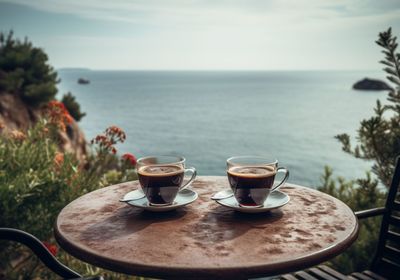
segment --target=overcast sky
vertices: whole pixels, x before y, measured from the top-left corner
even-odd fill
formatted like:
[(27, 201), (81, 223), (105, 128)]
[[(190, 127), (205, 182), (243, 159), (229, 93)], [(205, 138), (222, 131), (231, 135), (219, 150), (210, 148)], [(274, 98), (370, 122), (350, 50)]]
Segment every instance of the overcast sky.
[(248, 70), (305, 70), (314, 69), (377, 70), (381, 68), (377, 62), (381, 57), (380, 50), (374, 43), (378, 33), (392, 26), (396, 35), (400, 35), (400, 0), (299, 0), (295, 1), (277, 0), (120, 0), (114, 1), (76, 0), (61, 1), (49, 0), (16, 0), (8, 1), (0, 0), (0, 31), (7, 31), (13, 29), (17, 37), (27, 36), (34, 44), (43, 48), (49, 55), (51, 64), (57, 68), (66, 67), (83, 67), (95, 69), (139, 69)]

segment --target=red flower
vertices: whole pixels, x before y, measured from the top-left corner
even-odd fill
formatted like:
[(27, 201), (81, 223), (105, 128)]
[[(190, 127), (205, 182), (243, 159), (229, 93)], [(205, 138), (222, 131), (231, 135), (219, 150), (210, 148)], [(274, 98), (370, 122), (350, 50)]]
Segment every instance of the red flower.
[(43, 244), (53, 256), (56, 256), (58, 251), (58, 250), (57, 246), (48, 242), (45, 241), (41, 243), (43, 243)]
[(64, 160), (64, 154), (59, 152), (58, 151), (55, 155), (54, 159), (54, 163), (55, 163), (57, 167), (59, 167), (63, 164)]
[(11, 138), (13, 138), (15, 140), (22, 141), (26, 139), (26, 135), (21, 131), (17, 130), (13, 130), (12, 132), (11, 130), (10, 136), (11, 134)]
[(56, 100), (53, 100), (48, 103), (46, 111), (47, 118), (51, 124), (55, 125), (64, 132), (66, 129), (66, 125), (71, 124), (73, 123), (73, 119), (71, 116), (63, 103)]
[(122, 158), (126, 161), (129, 161), (132, 166), (135, 166), (136, 165), (136, 161), (137, 161), (135, 156), (133, 154), (127, 153), (123, 155), (122, 154)]
[(73, 122), (73, 118), (72, 117), (66, 109), (66, 112), (64, 114), (64, 119), (65, 123), (70, 124), (74, 123)]
[(125, 141), (126, 137), (126, 135), (124, 131), (120, 128), (116, 126), (109, 126), (105, 131), (105, 135), (106, 135), (112, 140), (113, 144), (117, 142), (115, 141), (118, 141), (122, 143)]
[(126, 139), (126, 135), (124, 131), (120, 128), (116, 126), (110, 126), (105, 130), (103, 134), (98, 135), (93, 139), (91, 140), (91, 144), (98, 144), (100, 149), (100, 153), (106, 153), (111, 152), (109, 153), (115, 154), (117, 153), (117, 149), (113, 146), (119, 142), (123, 143)]
[(65, 110), (65, 105), (63, 103), (56, 100), (53, 100), (49, 102), (48, 105), (50, 107), (57, 108), (63, 110)]

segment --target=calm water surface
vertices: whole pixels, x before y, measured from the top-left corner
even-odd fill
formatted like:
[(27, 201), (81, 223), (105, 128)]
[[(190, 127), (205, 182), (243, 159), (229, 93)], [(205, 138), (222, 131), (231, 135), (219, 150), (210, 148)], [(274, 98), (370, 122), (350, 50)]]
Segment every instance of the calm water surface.
[[(318, 185), (325, 165), (333, 167), (335, 174), (351, 179), (364, 175), (370, 164), (353, 158), (341, 151), (341, 146), (333, 137), (337, 134), (345, 132), (354, 136), (361, 120), (372, 115), (376, 99), (386, 100), (386, 92), (375, 92), (355, 91), (351, 89), (352, 84), (365, 76), (379, 78), (383, 78), (381, 72), (316, 72), (228, 71), (106, 71), (59, 70), (62, 81), (59, 85), (60, 95), (68, 91), (74, 94), (87, 116), (83, 118), (80, 124), (89, 140), (101, 132), (109, 125), (117, 125), (127, 132), (127, 141), (118, 147), (120, 153), (130, 152), (138, 157), (154, 154), (176, 154), (185, 156), (189, 165), (195, 166), (198, 170), (199, 175), (225, 175), (225, 159), (234, 155), (274, 155), (279, 161), (281, 166), (289, 167), (291, 173), (289, 181), (313, 187)], [(88, 85), (79, 85), (76, 80), (80, 77), (86, 77), (92, 82)]]

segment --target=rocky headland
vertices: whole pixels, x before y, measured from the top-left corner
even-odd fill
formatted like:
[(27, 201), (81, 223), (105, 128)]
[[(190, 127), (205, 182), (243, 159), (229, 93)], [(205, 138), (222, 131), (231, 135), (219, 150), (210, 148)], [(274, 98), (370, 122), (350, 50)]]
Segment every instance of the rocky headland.
[[(0, 123), (2, 126), (2, 132), (7, 133), (14, 130), (25, 131), (30, 127), (32, 127), (39, 119), (43, 113), (43, 109), (39, 107), (33, 107), (28, 105), (20, 99), (19, 95), (4, 92), (0, 92)], [(65, 132), (60, 131), (60, 137), (61, 141), (60, 146), (61, 151), (72, 153), (80, 160), (84, 160), (87, 154), (87, 143), (83, 132), (79, 127), (75, 120), (67, 126)]]

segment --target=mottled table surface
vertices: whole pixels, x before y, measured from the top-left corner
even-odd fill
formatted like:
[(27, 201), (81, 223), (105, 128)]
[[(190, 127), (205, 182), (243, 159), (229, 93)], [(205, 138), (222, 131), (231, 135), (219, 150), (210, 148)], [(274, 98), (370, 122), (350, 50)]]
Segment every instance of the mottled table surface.
[(342, 252), (356, 239), (358, 231), (358, 222), (351, 209), (340, 201), (328, 195), (312, 189), (286, 183), (280, 190), (290, 195), (290, 202), (281, 208), (264, 213), (252, 214), (240, 213), (220, 205), (210, 199), (211, 195), (220, 190), (229, 187), (226, 177), (212, 176), (201, 176), (196, 179), (191, 188), (199, 193), (199, 198), (191, 204), (170, 212), (156, 213), (143, 211), (118, 201), (126, 193), (139, 187), (137, 181), (119, 184), (103, 188), (87, 194), (70, 203), (60, 212), (55, 227), (55, 236), (61, 247), (71, 254), (82, 260), (104, 268), (129, 274), (161, 278), (229, 278), (236, 279), (279, 274), (292, 271), (320, 263)]

